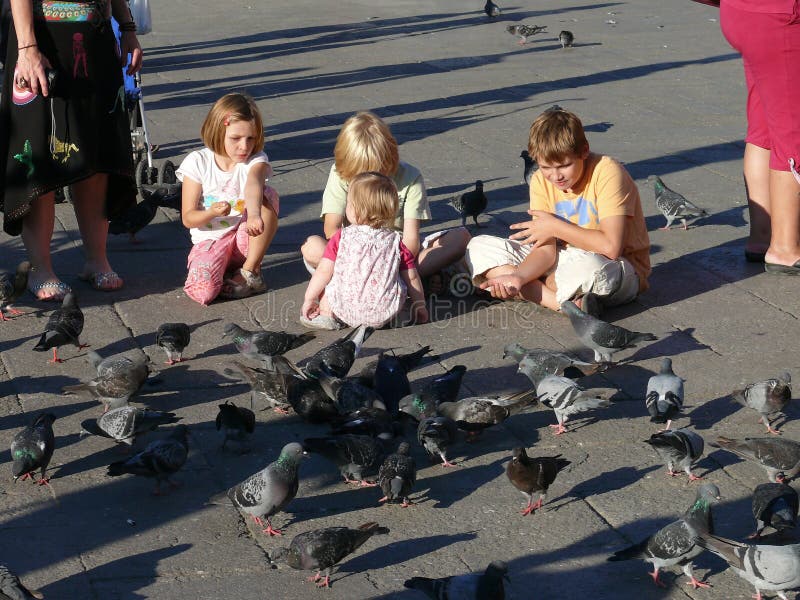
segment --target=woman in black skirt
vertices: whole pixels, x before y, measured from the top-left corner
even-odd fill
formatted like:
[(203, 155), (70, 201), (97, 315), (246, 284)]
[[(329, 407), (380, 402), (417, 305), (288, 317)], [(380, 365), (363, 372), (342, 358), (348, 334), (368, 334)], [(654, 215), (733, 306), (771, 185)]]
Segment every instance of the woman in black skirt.
[[(0, 193), (4, 230), (11, 235), (21, 235), (32, 266), (28, 288), (41, 300), (61, 300), (70, 289), (52, 271), (50, 244), (54, 226), (54, 190), (71, 184), (75, 212), (87, 260), (79, 277), (101, 290), (119, 290), (123, 282), (108, 263), (106, 252), (108, 219), (135, 204), (136, 193), (128, 115), (126, 111), (122, 67), (130, 53), (129, 75), (141, 67), (142, 53), (126, 0), (89, 0), (78, 2), (47, 0), (11, 0), (14, 27), (10, 30), (0, 108), (0, 171), (5, 177)], [(117, 43), (109, 21), (112, 12), (122, 31), (121, 45)]]

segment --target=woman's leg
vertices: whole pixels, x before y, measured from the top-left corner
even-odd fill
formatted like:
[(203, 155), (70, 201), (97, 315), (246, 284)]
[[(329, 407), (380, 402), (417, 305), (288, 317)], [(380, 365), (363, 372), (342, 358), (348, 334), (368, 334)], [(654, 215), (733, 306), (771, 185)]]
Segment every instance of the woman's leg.
[(745, 247), (745, 252), (756, 254), (764, 254), (770, 245), (771, 235), (770, 206), (770, 171), (769, 166), (770, 150), (748, 143), (745, 147), (743, 168), (749, 215), (750, 231)]
[(103, 173), (97, 173), (72, 185), (75, 212), (86, 256), (85, 264), (81, 274), (81, 278), (90, 278), (96, 288), (106, 291), (116, 290), (122, 287), (123, 281), (114, 271), (108, 261), (106, 248), (109, 224), (105, 214), (106, 193), (108, 182), (108, 175)]
[(767, 263), (790, 266), (800, 261), (800, 186), (791, 172), (770, 170), (770, 206), (772, 233), (770, 245), (765, 258)]
[(54, 229), (55, 212), (54, 193), (48, 193), (37, 198), (32, 202), (30, 210), (23, 220), (21, 236), (28, 255), (32, 268), (29, 278), (29, 287), (39, 300), (61, 300), (69, 288), (55, 275), (52, 266), (50, 245)]

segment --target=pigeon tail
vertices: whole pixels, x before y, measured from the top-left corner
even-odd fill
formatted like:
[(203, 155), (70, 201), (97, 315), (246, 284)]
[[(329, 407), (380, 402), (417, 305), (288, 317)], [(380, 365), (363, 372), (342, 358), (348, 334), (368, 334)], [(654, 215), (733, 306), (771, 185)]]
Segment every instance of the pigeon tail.
[(747, 406), (747, 401), (745, 395), (745, 390), (734, 390), (731, 394), (731, 398), (735, 401), (743, 406)]
[(741, 570), (745, 570), (745, 566), (741, 558), (736, 551), (747, 546), (738, 542), (717, 536), (704, 532), (699, 532), (699, 534), (694, 540), (696, 544), (704, 548), (721, 557), (733, 567)]
[(611, 556), (607, 558), (607, 561), (612, 562), (623, 561), (638, 558), (644, 555), (649, 539), (648, 537), (641, 542), (618, 551)]
[(403, 584), (405, 588), (419, 590), (431, 598), (441, 598), (439, 591), (443, 584), (440, 580), (423, 577), (414, 577), (407, 580)]

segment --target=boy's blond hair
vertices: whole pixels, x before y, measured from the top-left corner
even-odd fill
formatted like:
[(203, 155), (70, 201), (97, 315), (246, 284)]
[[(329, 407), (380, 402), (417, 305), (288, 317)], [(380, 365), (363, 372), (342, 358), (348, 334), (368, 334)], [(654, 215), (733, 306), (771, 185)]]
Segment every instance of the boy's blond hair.
[(374, 172), (364, 172), (357, 175), (350, 181), (347, 198), (356, 217), (356, 222), (375, 228), (389, 228), (393, 225), (398, 209), (399, 202), (397, 189), (392, 179), (380, 173)]
[(217, 100), (210, 110), (201, 128), (201, 138), (204, 144), (216, 154), (226, 155), (224, 143), (226, 129), (229, 125), (238, 121), (254, 121), (254, 129), (255, 141), (252, 153), (256, 154), (262, 151), (264, 146), (263, 121), (259, 110), (255, 102), (250, 96), (239, 93), (229, 93)]
[(338, 135), (334, 153), (336, 170), (343, 180), (349, 181), (359, 174), (370, 171), (393, 177), (397, 171), (399, 163), (398, 144), (385, 122), (375, 114), (365, 111), (356, 114), (347, 119)]
[(544, 112), (535, 119), (530, 128), (528, 147), (529, 156), (538, 162), (552, 163), (561, 161), (569, 157), (581, 157), (588, 146), (588, 142), (581, 121), (574, 113), (561, 109), (552, 109)]

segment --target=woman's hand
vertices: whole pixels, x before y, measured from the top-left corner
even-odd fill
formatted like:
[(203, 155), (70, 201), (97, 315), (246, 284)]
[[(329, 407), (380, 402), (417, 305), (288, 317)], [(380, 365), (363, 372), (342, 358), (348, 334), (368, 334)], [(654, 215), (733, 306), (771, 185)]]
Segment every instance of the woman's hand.
[(51, 65), (47, 58), (39, 51), (38, 47), (34, 45), (23, 49), (19, 51), (16, 68), (16, 85), (23, 89), (30, 89), (33, 94), (41, 94), (45, 96), (49, 94), (45, 69), (51, 68)]
[(123, 31), (121, 37), (121, 55), (120, 60), (123, 67), (127, 64), (127, 58), (130, 53), (131, 58), (130, 63), (126, 71), (127, 75), (132, 75), (136, 73), (141, 69), (143, 58), (143, 53), (139, 41), (134, 31)]

